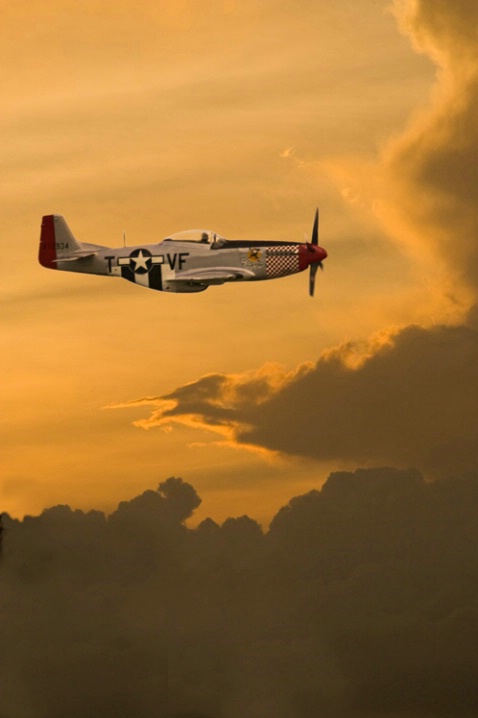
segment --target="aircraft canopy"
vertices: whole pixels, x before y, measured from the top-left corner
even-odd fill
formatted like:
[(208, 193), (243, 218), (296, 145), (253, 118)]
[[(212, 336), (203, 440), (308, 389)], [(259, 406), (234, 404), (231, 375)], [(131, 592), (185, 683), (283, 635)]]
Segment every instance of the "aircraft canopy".
[(212, 244), (216, 242), (224, 241), (222, 237), (216, 233), (205, 229), (193, 229), (179, 232), (168, 236), (167, 239), (187, 241), (194, 241), (206, 244)]

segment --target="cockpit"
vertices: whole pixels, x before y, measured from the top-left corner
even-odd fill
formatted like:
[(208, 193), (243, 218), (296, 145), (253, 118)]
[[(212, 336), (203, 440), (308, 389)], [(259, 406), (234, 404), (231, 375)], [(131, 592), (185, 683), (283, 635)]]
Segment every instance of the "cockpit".
[(195, 229), (191, 230), (187, 230), (176, 233), (166, 238), (166, 241), (169, 240), (200, 243), (200, 244), (209, 245), (211, 249), (216, 249), (224, 246), (227, 240), (215, 232), (209, 230), (199, 229)]

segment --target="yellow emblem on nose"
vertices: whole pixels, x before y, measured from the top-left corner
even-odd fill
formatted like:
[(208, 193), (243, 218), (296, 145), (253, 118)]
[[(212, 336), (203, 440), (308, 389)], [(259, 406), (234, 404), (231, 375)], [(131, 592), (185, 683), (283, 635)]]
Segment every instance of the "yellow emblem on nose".
[(248, 260), (251, 262), (259, 262), (260, 260), (260, 250), (258, 249), (250, 249), (248, 255)]

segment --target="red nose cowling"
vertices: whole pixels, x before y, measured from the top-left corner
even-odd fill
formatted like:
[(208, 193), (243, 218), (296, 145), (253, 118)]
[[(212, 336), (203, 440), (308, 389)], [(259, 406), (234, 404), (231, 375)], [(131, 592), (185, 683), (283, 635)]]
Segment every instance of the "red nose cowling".
[(299, 266), (300, 270), (305, 270), (309, 266), (313, 264), (318, 264), (327, 257), (327, 252), (323, 247), (310, 243), (301, 244), (299, 248)]

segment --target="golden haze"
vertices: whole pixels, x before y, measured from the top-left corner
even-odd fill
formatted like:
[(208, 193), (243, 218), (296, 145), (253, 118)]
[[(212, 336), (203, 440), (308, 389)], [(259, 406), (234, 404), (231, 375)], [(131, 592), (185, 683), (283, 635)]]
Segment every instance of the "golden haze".
[[(181, 427), (169, 433), (140, 431), (129, 422), (144, 418), (145, 410), (107, 411), (104, 407), (145, 397), (163, 395), (206, 374), (251, 372), (268, 362), (278, 362), (290, 371), (338, 343), (360, 339), (384, 327), (428, 320), (433, 311), (442, 313), (449, 304), (433, 287), (433, 269), (409, 257), (386, 233), (365, 201), (338, 178), (377, 162), (390, 139), (403, 131), (411, 114), (428, 105), (435, 69), (429, 58), (414, 51), (384, 2), (303, 3), (217, 1), (86, 3), (29, 1), (4, 8), (1, 32), (2, 92), (2, 248), (3, 432), (2, 508), (17, 516), (55, 503), (108, 509), (174, 473), (193, 483), (204, 500), (200, 513), (219, 518), (248, 511), (266, 520), (284, 500), (324, 479), (331, 465), (296, 459), (265, 461), (259, 456), (216, 444), (210, 432)], [(322, 240), (330, 255), (315, 301), (308, 300), (305, 275), (260, 285), (214, 288), (197, 297), (160, 295), (118, 282), (45, 271), (36, 262), (40, 217), (51, 212), (64, 214), (78, 239), (118, 246), (124, 229), (129, 243), (157, 241), (169, 233), (191, 227), (209, 227), (231, 238), (302, 239), (310, 230), (316, 204), (321, 204)], [(292, 428), (298, 417), (286, 417)]]

